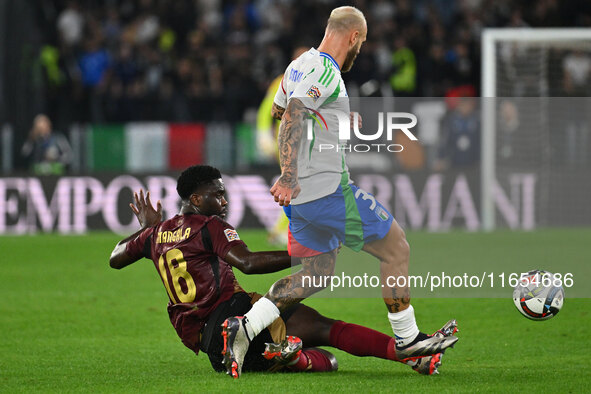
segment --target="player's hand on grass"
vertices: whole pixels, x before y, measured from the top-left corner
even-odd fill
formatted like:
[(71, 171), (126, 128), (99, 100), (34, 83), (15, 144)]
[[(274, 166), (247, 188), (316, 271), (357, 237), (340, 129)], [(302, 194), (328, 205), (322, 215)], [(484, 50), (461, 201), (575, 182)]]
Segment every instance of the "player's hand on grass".
[(271, 193), (274, 197), (275, 202), (278, 202), (280, 206), (288, 206), (293, 198), (296, 198), (300, 191), (300, 187), (296, 180), (290, 181), (289, 177), (282, 175), (275, 183), (270, 190)]
[(157, 201), (157, 209), (155, 210), (150, 200), (150, 191), (147, 192), (144, 199), (144, 194), (143, 189), (140, 189), (139, 196), (138, 193), (134, 193), (135, 205), (130, 202), (130, 207), (137, 218), (142, 228), (146, 228), (154, 226), (162, 221), (162, 206), (160, 200)]

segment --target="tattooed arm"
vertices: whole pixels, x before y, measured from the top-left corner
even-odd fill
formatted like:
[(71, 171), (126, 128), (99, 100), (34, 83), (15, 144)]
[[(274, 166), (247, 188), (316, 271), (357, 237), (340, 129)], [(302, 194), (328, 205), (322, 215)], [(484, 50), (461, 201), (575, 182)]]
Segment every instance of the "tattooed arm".
[(286, 206), (290, 204), (292, 198), (296, 198), (300, 191), (297, 179), (297, 157), (299, 144), (304, 132), (304, 118), (306, 110), (302, 102), (295, 98), (291, 98), (283, 115), (279, 133), (279, 143), (280, 164), (282, 172), (280, 177), (270, 190), (275, 200), (282, 206)]
[(280, 106), (275, 103), (274, 102), (272, 107), (271, 114), (271, 115), (273, 119), (280, 120), (281, 122), (284, 113), (286, 109)]

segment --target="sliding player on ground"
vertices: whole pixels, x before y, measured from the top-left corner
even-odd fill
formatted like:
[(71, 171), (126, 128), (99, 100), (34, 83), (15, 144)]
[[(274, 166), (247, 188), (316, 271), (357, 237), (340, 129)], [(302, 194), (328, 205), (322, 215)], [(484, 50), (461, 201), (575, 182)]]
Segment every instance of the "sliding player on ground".
[[(184, 171), (178, 179), (177, 191), (182, 200), (181, 212), (170, 220), (162, 221), (160, 202), (153, 208), (148, 195), (144, 198), (143, 191), (136, 195), (135, 204), (130, 204), (142, 228), (116, 245), (110, 257), (110, 267), (120, 269), (143, 258), (152, 260), (169, 297), (168, 311), (171, 322), (185, 346), (198, 354), (200, 350), (208, 355), (213, 368), (218, 371), (226, 370), (222, 360), (227, 338), (222, 337), (222, 324), (228, 317), (248, 312), (260, 295), (245, 292), (235, 278), (232, 266), (247, 274), (257, 274), (277, 271), (291, 266), (291, 260), (286, 251), (251, 252), (233, 227), (223, 220), (228, 210), (224, 186), (219, 170), (208, 166), (193, 166)], [(327, 351), (313, 346), (332, 346), (357, 356), (371, 356), (407, 363), (420, 373), (435, 374), (441, 362), (441, 357), (398, 360), (394, 351), (394, 338), (368, 328), (324, 317), (313, 309), (299, 303), (285, 309), (277, 319), (254, 339), (244, 360), (244, 371), (267, 371), (285, 368), (295, 371), (334, 371), (338, 367), (335, 357)], [(453, 335), (456, 327), (455, 321), (450, 321), (436, 335)]]

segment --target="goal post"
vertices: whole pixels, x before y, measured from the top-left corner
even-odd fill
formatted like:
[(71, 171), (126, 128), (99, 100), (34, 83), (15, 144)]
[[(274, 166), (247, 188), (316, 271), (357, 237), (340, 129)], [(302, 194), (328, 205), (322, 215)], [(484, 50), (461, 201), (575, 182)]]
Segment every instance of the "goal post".
[[(483, 231), (490, 231), (496, 228), (496, 216), (494, 198), (494, 191), (498, 173), (497, 156), (497, 136), (498, 98), (507, 97), (549, 97), (554, 93), (551, 86), (559, 76), (553, 69), (557, 68), (562, 59), (549, 58), (550, 50), (556, 49), (564, 56), (570, 51), (583, 50), (591, 59), (591, 29), (565, 28), (493, 28), (483, 30), (481, 41), (482, 60), (481, 77), (482, 98), (481, 127), (481, 222)], [(505, 75), (501, 79), (499, 67), (501, 56), (505, 62), (512, 60), (512, 71), (517, 70), (515, 75)], [(534, 87), (520, 89), (519, 84), (523, 78), (535, 79)], [(538, 98), (540, 115), (546, 116), (543, 107), (548, 102)], [(526, 54), (520, 58), (511, 59), (517, 47)], [(543, 129), (540, 133), (540, 141), (546, 137), (544, 133), (550, 134), (548, 129), (545, 133)], [(546, 122), (545, 127), (550, 128)]]

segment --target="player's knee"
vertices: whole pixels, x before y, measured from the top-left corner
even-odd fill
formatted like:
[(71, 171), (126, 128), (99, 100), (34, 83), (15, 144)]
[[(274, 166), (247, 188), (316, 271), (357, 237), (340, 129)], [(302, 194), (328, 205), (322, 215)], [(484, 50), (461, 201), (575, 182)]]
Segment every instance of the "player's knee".
[(404, 230), (396, 223), (394, 223), (390, 230), (390, 234), (389, 234), (391, 242), (389, 244), (391, 249), (391, 252), (399, 258), (405, 259), (409, 257), (410, 253), (410, 247), (405, 234)]
[(401, 257), (405, 259), (408, 259), (410, 255), (410, 246), (405, 236), (404, 231), (400, 230), (402, 234), (397, 243), (397, 252), (400, 256)]

